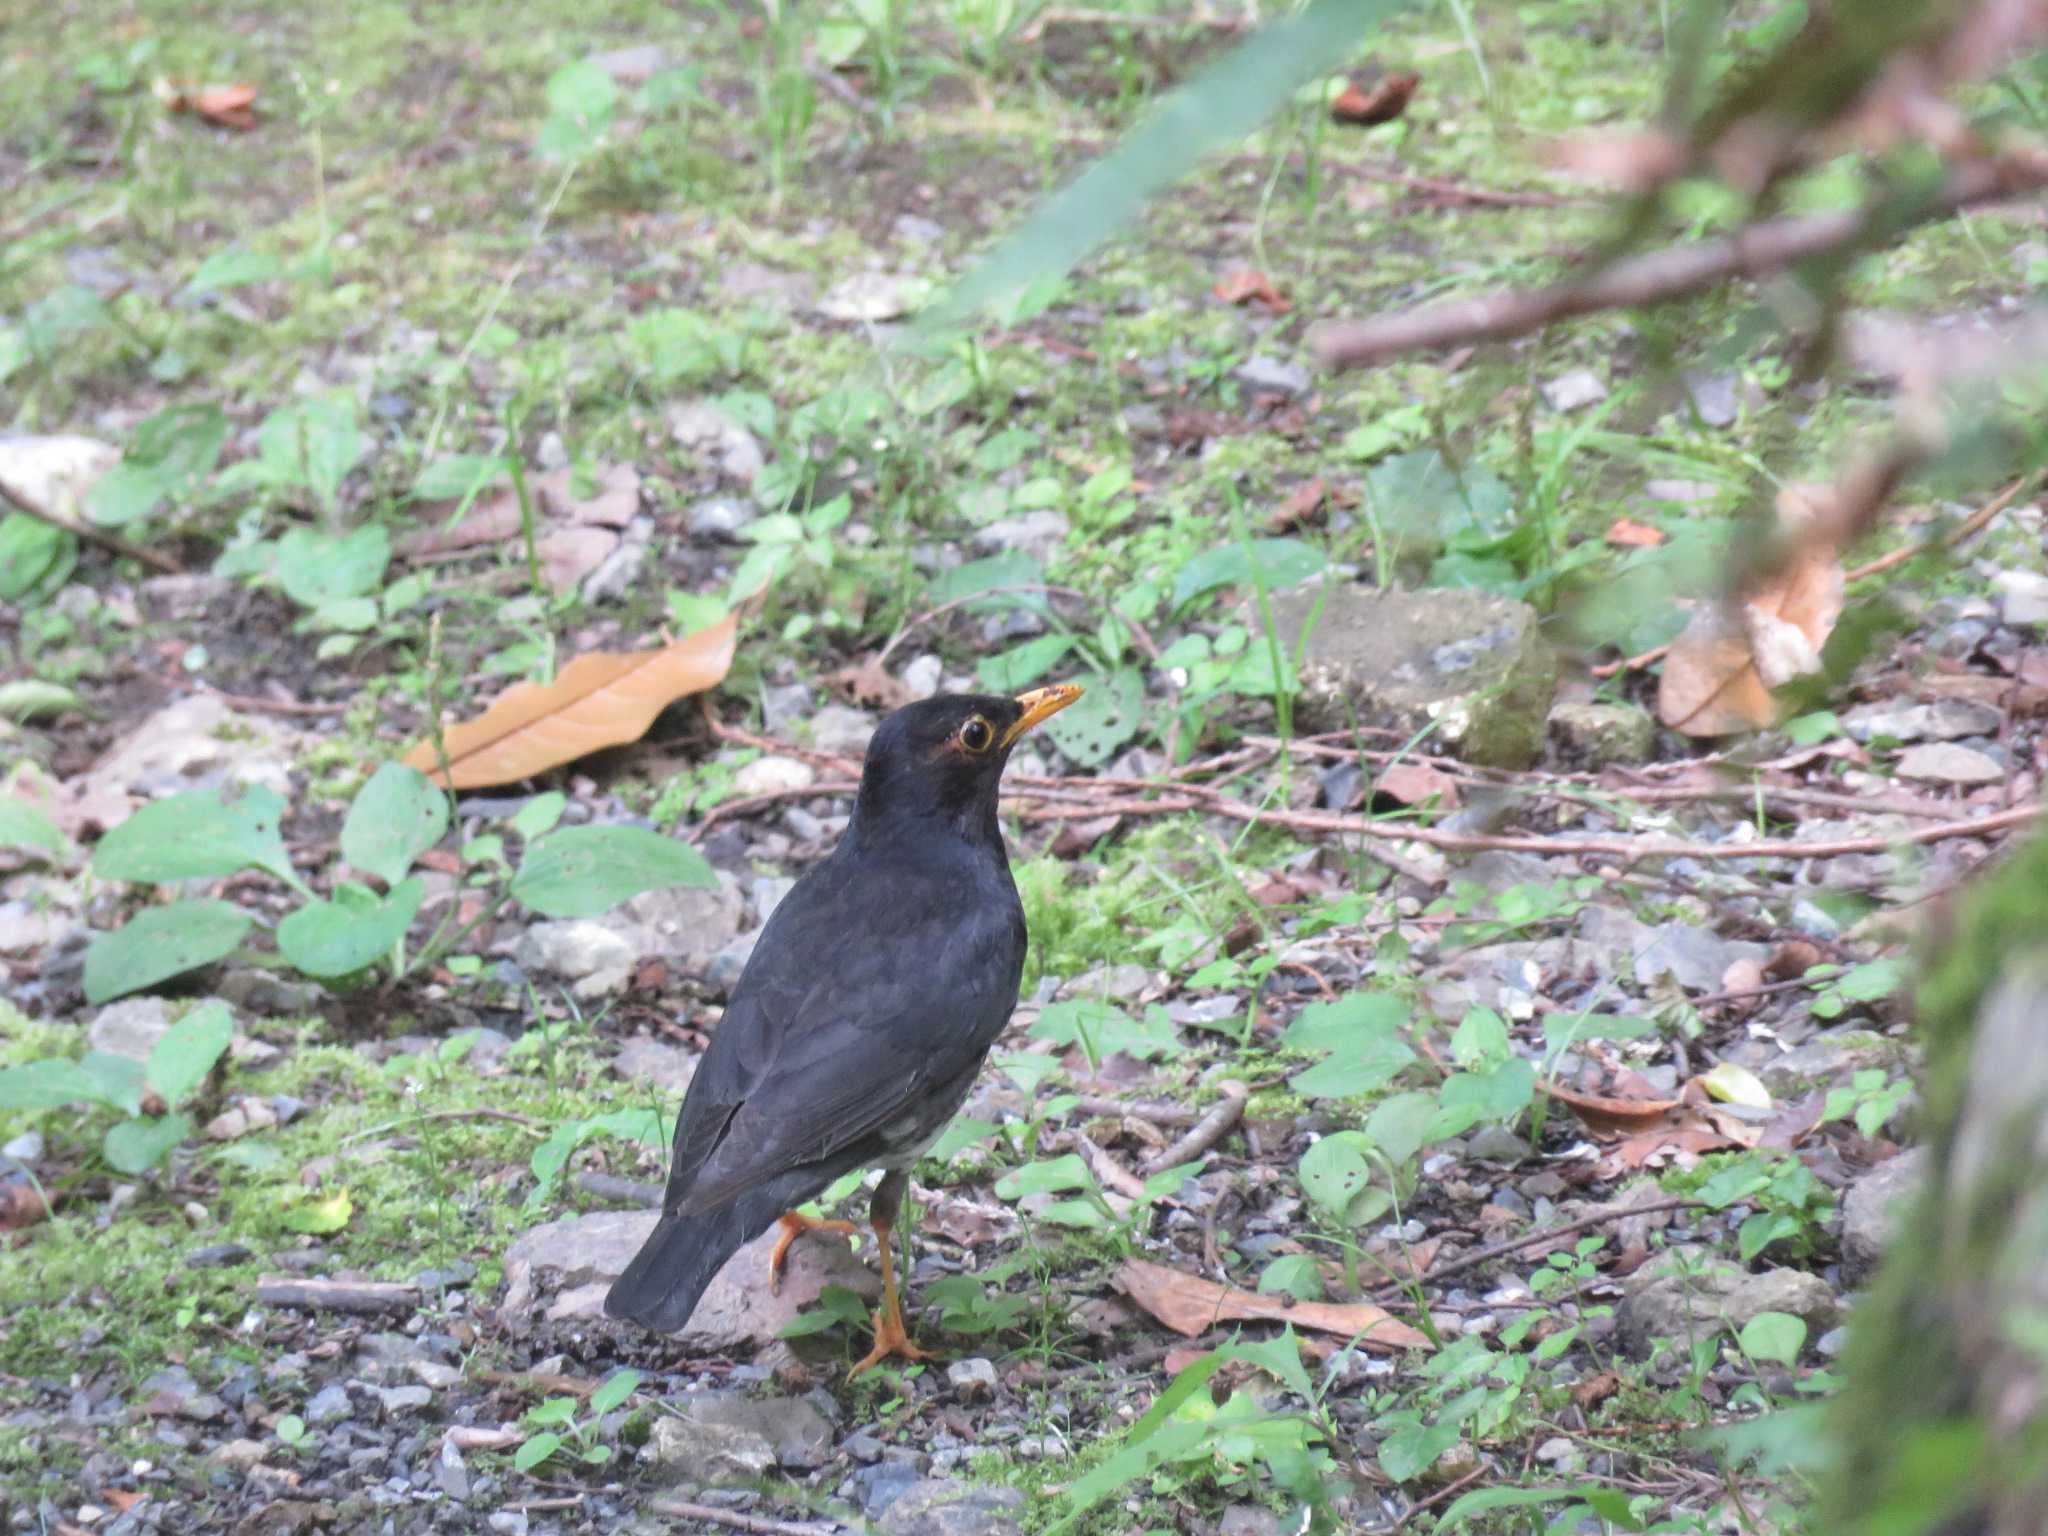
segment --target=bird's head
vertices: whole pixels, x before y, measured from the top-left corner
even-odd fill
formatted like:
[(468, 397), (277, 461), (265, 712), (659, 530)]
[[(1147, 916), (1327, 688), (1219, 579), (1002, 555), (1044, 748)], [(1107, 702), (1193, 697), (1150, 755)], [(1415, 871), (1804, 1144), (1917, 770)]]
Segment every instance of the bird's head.
[(1076, 684), (1054, 684), (1015, 695), (940, 695), (902, 707), (881, 722), (868, 746), (856, 809), (855, 826), (870, 828), (887, 823), (939, 820), (974, 838), (997, 837), (997, 800), (1000, 777), (1013, 746), (1031, 729), (1078, 698), (1084, 690)]

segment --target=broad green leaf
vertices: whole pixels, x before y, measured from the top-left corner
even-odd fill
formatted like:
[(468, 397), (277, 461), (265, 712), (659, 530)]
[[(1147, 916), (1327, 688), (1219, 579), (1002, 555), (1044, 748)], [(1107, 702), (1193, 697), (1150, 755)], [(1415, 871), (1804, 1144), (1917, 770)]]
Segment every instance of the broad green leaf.
[(996, 1182), (995, 1191), (1004, 1200), (1015, 1200), (1029, 1194), (1058, 1193), (1073, 1190), (1095, 1190), (1098, 1186), (1093, 1174), (1079, 1155), (1070, 1153), (1053, 1159), (1037, 1161), (1012, 1170)]
[(168, 1107), (176, 1108), (207, 1076), (233, 1039), (234, 1023), (226, 1005), (210, 1001), (192, 1010), (169, 1028), (152, 1049), (146, 1069), (146, 1080)]
[[(1162, 1466), (1189, 1454), (1211, 1437), (1210, 1425), (1198, 1422), (1170, 1422), (1140, 1441), (1135, 1427), (1122, 1446), (1101, 1463), (1068, 1485), (1061, 1501), (1067, 1512), (1057, 1523), (1047, 1528), (1047, 1536), (1059, 1536), (1093, 1507), (1128, 1484), (1148, 1476)], [(1221, 1357), (1205, 1355), (1204, 1361)], [(1187, 1369), (1195, 1370), (1203, 1360)]]
[(1190, 172), (1208, 152), (1237, 142), (1287, 101), (1304, 81), (1355, 55), (1374, 26), (1404, 8), (1403, 0), (1312, 0), (1300, 13), (1265, 25), (1168, 98), (1114, 150), (1037, 208), (1022, 225), (934, 305), (920, 323), (926, 328), (965, 317), (989, 301), (1040, 278), (1066, 272), (1087, 253), (1131, 222), (1147, 199)]
[(1347, 1098), (1370, 1093), (1386, 1086), (1416, 1060), (1413, 1050), (1396, 1038), (1368, 1043), (1354, 1050), (1336, 1053), (1290, 1079), (1290, 1087), (1304, 1095), (1317, 1098)]
[(1181, 568), (1176, 577), (1171, 604), (1176, 609), (1200, 595), (1224, 586), (1250, 586), (1260, 580), (1268, 590), (1294, 586), (1321, 571), (1326, 563), (1322, 552), (1300, 540), (1291, 538), (1264, 538), (1222, 545), (1193, 556)]
[(1476, 1490), (1461, 1496), (1445, 1509), (1439, 1521), (1440, 1529), (1461, 1524), (1473, 1516), (1501, 1509), (1531, 1508), (1573, 1497), (1573, 1490), (1561, 1488), (1539, 1488), (1533, 1489), (1497, 1487)]
[(1271, 1260), (1261, 1273), (1256, 1289), (1260, 1294), (1281, 1294), (1293, 1296), (1298, 1301), (1320, 1300), (1324, 1293), (1323, 1279), (1320, 1268), (1312, 1257), (1304, 1254), (1286, 1254)]
[(1359, 1132), (1338, 1132), (1323, 1136), (1301, 1158), (1298, 1172), (1303, 1191), (1314, 1203), (1340, 1219), (1347, 1217), (1354, 1201), (1369, 1187), (1374, 1169), (1367, 1156), (1371, 1142)]
[(357, 528), (344, 535), (319, 533), (307, 528), (291, 529), (278, 543), (274, 574), (287, 595), (302, 606), (317, 610), (350, 598), (361, 598), (376, 592), (390, 560), (389, 535), (382, 526), (371, 524)]
[(0, 794), (0, 847), (38, 850), (62, 856), (69, 851), (69, 841), (59, 829), (39, 810), (23, 801)]
[(1491, 1069), (1505, 1062), (1512, 1055), (1512, 1046), (1504, 1020), (1494, 1010), (1482, 1007), (1468, 1010), (1454, 1031), (1450, 1041), (1450, 1055), (1459, 1066), (1472, 1069)]
[(93, 1084), (93, 1098), (129, 1116), (139, 1115), (147, 1084), (144, 1063), (131, 1057), (108, 1051), (92, 1050), (78, 1062), (79, 1071)]
[(1043, 615), (1050, 611), (1044, 591), (1026, 589), (1042, 587), (1046, 579), (1043, 565), (1023, 550), (1012, 550), (965, 563), (941, 574), (932, 583), (927, 596), (934, 607), (958, 603), (964, 613), (981, 613), (1021, 607)]
[(144, 910), (122, 928), (96, 936), (87, 949), (84, 961), (84, 987), (87, 1000), (96, 1005), (151, 986), (169, 978), (224, 958), (240, 943), (252, 924), (252, 917), (227, 902), (196, 899)]
[(1300, 1345), (1289, 1324), (1280, 1336), (1258, 1342), (1236, 1341), (1221, 1350), (1226, 1357), (1248, 1362), (1269, 1373), (1302, 1398), (1313, 1403), (1315, 1392), (1300, 1358)]
[(380, 898), (363, 887), (344, 884), (336, 888), (334, 900), (312, 900), (279, 921), (276, 934), (279, 950), (290, 964), (311, 977), (332, 978), (359, 972), (391, 954), (425, 899), (425, 883), (415, 876), (394, 886), (388, 896)]
[(1510, 1122), (1529, 1106), (1535, 1090), (1535, 1072), (1531, 1063), (1516, 1056), (1490, 1072), (1458, 1072), (1447, 1079), (1439, 1090), (1439, 1110), (1429, 1129), (1428, 1141), (1440, 1140), (1486, 1122)]
[(1720, 1101), (1758, 1109), (1770, 1109), (1774, 1103), (1768, 1089), (1752, 1071), (1736, 1062), (1723, 1060), (1698, 1077), (1701, 1087), (1712, 1097)]
[(352, 1200), (347, 1188), (342, 1188), (322, 1197), (303, 1201), (293, 1205), (284, 1214), (283, 1223), (290, 1230), (307, 1235), (321, 1235), (334, 1233), (346, 1227), (353, 1214)]
[(1366, 1132), (1380, 1152), (1393, 1164), (1405, 1164), (1415, 1157), (1428, 1138), (1428, 1129), (1437, 1111), (1436, 1095), (1418, 1091), (1392, 1095), (1377, 1104), (1366, 1122)]
[(1806, 1322), (1795, 1315), (1772, 1311), (1757, 1314), (1744, 1324), (1739, 1335), (1740, 1347), (1752, 1359), (1790, 1366), (1795, 1362), (1805, 1342), (1808, 1330)]
[(418, 770), (389, 760), (381, 765), (355, 797), (341, 831), (341, 850), (348, 863), (394, 887), (402, 880), (417, 858), (440, 840), (449, 825), (448, 796)]
[(1281, 1043), (1292, 1049), (1308, 1051), (1329, 1051), (1346, 1049), (1365, 1043), (1393, 1038), (1394, 1032), (1406, 1025), (1411, 1015), (1408, 1005), (1395, 994), (1353, 991), (1333, 1001), (1312, 1003), (1303, 1008), (1281, 1037)]
[(510, 819), (509, 825), (521, 838), (529, 842), (536, 840), (550, 831), (557, 825), (567, 805), (567, 797), (559, 791), (548, 791), (535, 796), (524, 804)]
[(287, 805), (281, 796), (264, 786), (249, 786), (231, 800), (219, 788), (184, 791), (146, 805), (103, 837), (93, 855), (93, 870), (100, 878), (163, 883), (189, 878), (227, 876), (252, 867), (266, 871), (303, 890), (278, 827)]
[(309, 489), (322, 503), (331, 506), (343, 481), (363, 455), (367, 446), (357, 423), (354, 402), (344, 396), (304, 401), (272, 411), (258, 430), (259, 462), (263, 476), (273, 487)]
[(642, 1377), (637, 1370), (621, 1369), (606, 1378), (590, 1396), (586, 1410), (591, 1417), (602, 1417), (625, 1403), (639, 1387)]
[(645, 829), (611, 826), (569, 828), (555, 831), (531, 845), (509, 889), (513, 898), (550, 919), (595, 916), (642, 892), (677, 885), (711, 889), (718, 883), (715, 871), (696, 850), (683, 843)]
[(1420, 1476), (1460, 1439), (1460, 1428), (1455, 1422), (1446, 1422), (1431, 1426), (1412, 1424), (1400, 1426), (1379, 1444), (1377, 1459), (1381, 1470), (1397, 1482), (1409, 1482)]
[(98, 1084), (73, 1061), (65, 1058), (47, 1058), (0, 1070), (0, 1110), (27, 1111), (57, 1108), (74, 1102), (95, 1100), (99, 1097)]
[(210, 253), (187, 283), (187, 292), (194, 295), (218, 292), (274, 279), (282, 273), (283, 265), (276, 255), (230, 246)]
[(1030, 1032), (1033, 1037), (1061, 1045), (1079, 1045), (1090, 1060), (1096, 1063), (1118, 1051), (1145, 1061), (1177, 1050), (1179, 1042), (1169, 1015), (1158, 1005), (1149, 1006), (1137, 1019), (1121, 1007), (1088, 999), (1074, 999), (1045, 1006)]
[(545, 1462), (559, 1450), (563, 1442), (561, 1436), (548, 1432), (531, 1436), (518, 1447), (514, 1457), (514, 1467), (521, 1472), (528, 1472)]
[(1096, 674), (1086, 678), (1085, 691), (1077, 701), (1046, 721), (1041, 728), (1065, 756), (1086, 767), (1106, 763), (1143, 725), (1144, 680), (1136, 669), (1124, 668), (1108, 675)]
[(159, 1117), (149, 1116), (127, 1119), (107, 1129), (103, 1141), (103, 1155), (110, 1166), (125, 1174), (141, 1174), (156, 1166), (174, 1148), (193, 1134), (193, 1123), (183, 1114), (174, 1113)]
[(1011, 649), (985, 658), (978, 664), (977, 673), (984, 686), (996, 692), (1013, 693), (1032, 685), (1071, 650), (1074, 642), (1068, 635), (1049, 634), (1030, 639)]
[(28, 678), (0, 684), (0, 717), (25, 722), (57, 715), (84, 707), (82, 697), (71, 687), (33, 678)]
[(510, 462), (502, 456), (471, 454), (444, 456), (423, 467), (410, 492), (413, 497), (427, 501), (463, 500), (508, 475)]
[(68, 556), (75, 559), (75, 535), (20, 512), (10, 512), (0, 523), (0, 601), (17, 602), (27, 597), (64, 565)]

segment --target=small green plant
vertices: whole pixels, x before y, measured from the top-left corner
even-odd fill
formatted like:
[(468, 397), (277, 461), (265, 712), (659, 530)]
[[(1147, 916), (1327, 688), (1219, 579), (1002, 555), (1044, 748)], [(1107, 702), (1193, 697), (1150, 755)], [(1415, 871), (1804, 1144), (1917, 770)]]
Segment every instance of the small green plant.
[[(233, 797), (214, 789), (186, 791), (149, 804), (107, 835), (94, 851), (93, 872), (103, 878), (168, 885), (193, 878), (223, 878), (251, 868), (273, 875), (302, 899), (275, 927), (280, 960), (308, 976), (333, 982), (384, 965), (395, 979), (454, 950), (482, 922), (510, 900), (550, 918), (594, 916), (643, 891), (674, 885), (710, 886), (717, 876), (691, 847), (642, 829), (621, 826), (554, 828), (567, 802), (558, 792), (531, 800), (507, 823), (524, 845), (516, 869), (502, 856), (502, 844), (464, 849), (468, 877), (494, 887), (476, 916), (456, 930), (452, 909), (420, 949), (408, 957), (406, 936), (426, 897), (425, 882), (410, 870), (444, 837), (449, 825), (448, 798), (417, 770), (386, 762), (357, 794), (341, 830), (341, 851), (348, 865), (385, 886), (382, 894), (358, 880), (338, 881), (327, 899), (316, 896), (295, 871), (279, 830), (286, 802), (274, 791), (256, 785)], [(234, 953), (257, 923), (254, 914), (221, 899), (186, 898), (146, 909), (121, 928), (95, 936), (83, 964), (86, 996), (95, 1003), (136, 992)]]
[(1886, 958), (1859, 964), (1833, 974), (1826, 970), (1813, 973), (1828, 978), (1811, 999), (1811, 1012), (1817, 1018), (1834, 1019), (1849, 1011), (1855, 1005), (1876, 1003), (1896, 994), (1911, 977), (1911, 967), (1905, 959)]
[(296, 1454), (311, 1448), (311, 1438), (309, 1428), (301, 1416), (293, 1414), (280, 1415), (273, 1427), (273, 1431), (279, 1441), (289, 1450)]
[(1874, 1137), (1887, 1125), (1913, 1093), (1913, 1084), (1908, 1079), (1889, 1079), (1885, 1070), (1878, 1068), (1856, 1071), (1848, 1085), (1831, 1088), (1823, 1105), (1822, 1123), (1851, 1116), (1859, 1133), (1866, 1137)]
[(30, 1112), (54, 1109), (78, 1102), (97, 1104), (123, 1117), (105, 1131), (100, 1150), (108, 1165), (123, 1174), (141, 1174), (161, 1163), (172, 1149), (195, 1134), (193, 1120), (179, 1109), (204, 1083), (233, 1038), (234, 1025), (226, 1006), (209, 1002), (189, 1012), (158, 1039), (145, 1063), (124, 1055), (95, 1050), (76, 1060), (56, 1056), (0, 1070), (0, 1110)]
[(1833, 1214), (1834, 1204), (1830, 1191), (1797, 1158), (1785, 1153), (1760, 1150), (1703, 1158), (1695, 1170), (1667, 1174), (1662, 1183), (1669, 1194), (1695, 1197), (1716, 1211), (1743, 1204), (1754, 1208), (1738, 1230), (1738, 1253), (1746, 1264), (1775, 1242), (1785, 1241), (1790, 1254), (1800, 1257), (1813, 1251)]
[(580, 1417), (575, 1397), (549, 1397), (528, 1412), (521, 1421), (531, 1432), (514, 1453), (514, 1467), (525, 1473), (562, 1454), (592, 1466), (605, 1465), (616, 1453), (616, 1448), (597, 1439), (602, 1419), (625, 1403), (641, 1383), (641, 1373), (624, 1368), (611, 1374), (591, 1393)]

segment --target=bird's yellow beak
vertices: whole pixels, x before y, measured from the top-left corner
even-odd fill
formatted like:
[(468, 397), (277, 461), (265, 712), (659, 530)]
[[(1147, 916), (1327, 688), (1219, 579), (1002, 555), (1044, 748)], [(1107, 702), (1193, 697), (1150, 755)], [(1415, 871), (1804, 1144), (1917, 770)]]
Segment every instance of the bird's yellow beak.
[(1013, 701), (1022, 708), (1023, 714), (1004, 736), (1000, 745), (1006, 749), (1037, 725), (1078, 699), (1085, 692), (1081, 686), (1073, 684), (1053, 684), (1029, 690), (1016, 696)]

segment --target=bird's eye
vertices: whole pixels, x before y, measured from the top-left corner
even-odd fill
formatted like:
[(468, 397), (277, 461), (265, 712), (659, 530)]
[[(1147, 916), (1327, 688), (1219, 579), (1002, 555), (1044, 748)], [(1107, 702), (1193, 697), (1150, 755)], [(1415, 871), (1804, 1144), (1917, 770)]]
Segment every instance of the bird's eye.
[(959, 729), (958, 738), (963, 747), (971, 753), (979, 754), (987, 752), (993, 743), (995, 734), (990, 722), (983, 716), (975, 715), (968, 718)]

